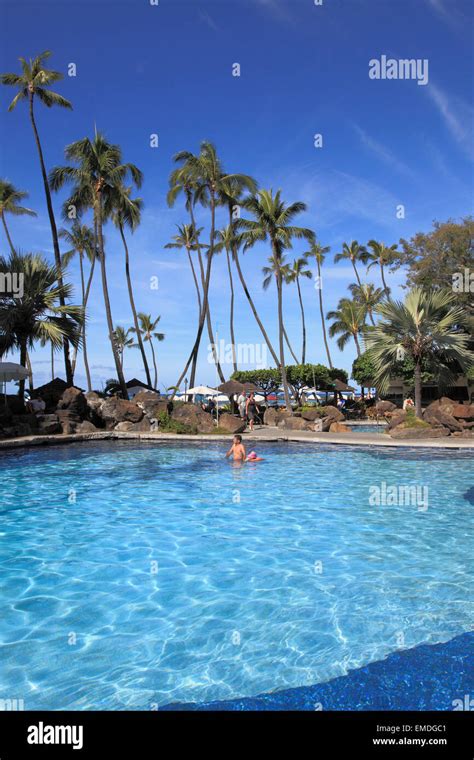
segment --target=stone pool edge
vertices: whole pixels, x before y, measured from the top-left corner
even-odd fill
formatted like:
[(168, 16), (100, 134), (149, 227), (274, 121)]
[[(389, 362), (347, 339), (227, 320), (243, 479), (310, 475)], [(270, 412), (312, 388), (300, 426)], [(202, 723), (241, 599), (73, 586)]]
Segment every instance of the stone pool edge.
[[(283, 435), (279, 429), (268, 427), (253, 433), (244, 433), (244, 440), (262, 442), (290, 442), (324, 444), (351, 446), (434, 449), (474, 449), (474, 440), (462, 440), (451, 441), (446, 439), (418, 440), (395, 440), (390, 438), (384, 439), (381, 434), (361, 433), (354, 435), (331, 433), (315, 434), (309, 431)], [(232, 435), (210, 435), (202, 434), (192, 435), (165, 433), (140, 433), (109, 431), (104, 432), (61, 435), (42, 435), (14, 438), (0, 441), (0, 450), (38, 446), (59, 445), (80, 442), (100, 440), (130, 440), (164, 442), (168, 441), (205, 442), (226, 441)]]

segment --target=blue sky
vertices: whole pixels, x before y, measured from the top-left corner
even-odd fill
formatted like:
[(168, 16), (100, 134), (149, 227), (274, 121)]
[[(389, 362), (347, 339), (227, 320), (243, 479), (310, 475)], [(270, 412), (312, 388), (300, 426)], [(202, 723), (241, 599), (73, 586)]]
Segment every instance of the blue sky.
[[(74, 111), (46, 110), (38, 102), (36, 114), (48, 169), (64, 162), (63, 146), (93, 132), (94, 124), (123, 149), (124, 160), (138, 164), (146, 178), (140, 193), (145, 203), (142, 225), (129, 240), (137, 305), (143, 311), (162, 316), (160, 326), (167, 338), (158, 348), (161, 386), (174, 384), (194, 341), (197, 306), (190, 271), (183, 253), (163, 250), (179, 223), (188, 220), (181, 202), (169, 210), (166, 195), (173, 154), (185, 148), (197, 153), (201, 139), (214, 141), (227, 171), (252, 174), (262, 187), (281, 188), (286, 201), (305, 200), (309, 209), (301, 218), (332, 251), (326, 262), (323, 291), (326, 310), (333, 309), (354, 278), (350, 268), (332, 261), (344, 241), (378, 239), (391, 244), (420, 230), (427, 231), (434, 219), (458, 218), (471, 212), (473, 183), (472, 4), (467, 0), (324, 0), (321, 7), (308, 0), (162, 0), (154, 7), (146, 0), (68, 0), (35, 2), (1, 2), (1, 71), (18, 71), (17, 56), (32, 56), (45, 49), (53, 50), (52, 67), (66, 74), (56, 89), (73, 102)], [(25, 105), (6, 113), (14, 91), (4, 87), (0, 93), (1, 174), (31, 194), (26, 204), (38, 211), (38, 219), (10, 219), (11, 236), (22, 251), (53, 253), (36, 151)], [(98, 276), (93, 287), (89, 317), (89, 354), (95, 388), (114, 373)], [(124, 276), (123, 251), (114, 231), (107, 228), (107, 257), (114, 322), (128, 327), (132, 323)], [(261, 270), (269, 253), (263, 245), (244, 254), (243, 267), (262, 319), (276, 342), (276, 304), (274, 291), (263, 292)], [(422, 87), (412, 80), (370, 80), (369, 60), (379, 57), (429, 59), (429, 83)], [(211, 298), (212, 315), (221, 339), (228, 341), (228, 284), (224, 257), (216, 258)], [(308, 360), (325, 363), (316, 290), (311, 280), (302, 284), (308, 322)], [(261, 343), (261, 337), (239, 286), (236, 282), (236, 342)], [(294, 289), (285, 290), (285, 311), (290, 339), (299, 353), (301, 340), (299, 311)], [(36, 385), (50, 379), (48, 352), (37, 349), (32, 356)], [(197, 382), (216, 384), (215, 368), (208, 362), (207, 339), (203, 342)], [(143, 378), (138, 351), (131, 349), (125, 355), (126, 375)], [(350, 370), (355, 355), (352, 344), (341, 354), (333, 342), (333, 364)], [(388, 277), (395, 293), (405, 281), (402, 271)], [(85, 386), (83, 367), (80, 359), (75, 382)], [(159, 134), (159, 148), (150, 148), (150, 134)], [(314, 148), (314, 134), (323, 134), (323, 148)], [(66, 76), (69, 63), (76, 63), (77, 76)], [(78, 283), (77, 264), (70, 267), (70, 279)], [(240, 63), (241, 77), (232, 77), (232, 64)], [(199, 223), (208, 226), (207, 212), (198, 211)], [(396, 218), (397, 205), (405, 206), (405, 219)], [(58, 218), (64, 193), (54, 198)], [(159, 277), (159, 290), (150, 289), (151, 277)], [(380, 284), (374, 268), (366, 279)], [(294, 254), (303, 252), (303, 244), (295, 243)], [(2, 231), (2, 252), (7, 251)]]

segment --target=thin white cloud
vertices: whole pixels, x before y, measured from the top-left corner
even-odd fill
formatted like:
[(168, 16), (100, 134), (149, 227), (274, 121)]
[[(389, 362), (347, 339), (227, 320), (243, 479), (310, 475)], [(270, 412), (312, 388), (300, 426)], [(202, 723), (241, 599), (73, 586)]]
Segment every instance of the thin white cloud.
[(382, 161), (400, 174), (413, 180), (416, 178), (415, 173), (404, 163), (395, 156), (390, 150), (370, 136), (369, 134), (356, 124), (352, 125), (362, 143), (366, 148)]
[(474, 160), (474, 144), (473, 140), (474, 110), (470, 105), (458, 98), (448, 96), (440, 87), (430, 83), (426, 90), (427, 93), (439, 112), (448, 130), (463, 151), (468, 155), (471, 160)]
[(456, 6), (454, 0), (432, 0), (426, 0), (427, 4), (440, 19), (443, 23), (448, 25), (453, 29), (459, 31), (464, 30), (467, 20), (460, 8)]
[(286, 21), (293, 21), (293, 18), (289, 12), (286, 4), (284, 4), (282, 0), (255, 0), (256, 4), (269, 11), (273, 14), (273, 16), (279, 20)]
[(212, 17), (211, 18), (210, 14), (205, 11), (201, 10), (200, 12), (199, 10), (199, 17), (201, 21), (205, 24), (211, 29), (216, 32), (220, 32), (219, 28)]

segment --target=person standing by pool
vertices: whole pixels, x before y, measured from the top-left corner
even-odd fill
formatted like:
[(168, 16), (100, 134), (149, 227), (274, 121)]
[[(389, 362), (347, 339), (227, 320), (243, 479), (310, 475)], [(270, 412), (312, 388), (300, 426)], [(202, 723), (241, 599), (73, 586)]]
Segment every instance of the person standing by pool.
[(241, 419), (244, 420), (246, 419), (246, 407), (247, 399), (245, 394), (243, 390), (238, 397), (237, 402)]
[(254, 428), (254, 421), (256, 414), (257, 409), (256, 404), (255, 397), (253, 392), (251, 392), (247, 400), (246, 405), (246, 415), (249, 422), (249, 427), (252, 432)]

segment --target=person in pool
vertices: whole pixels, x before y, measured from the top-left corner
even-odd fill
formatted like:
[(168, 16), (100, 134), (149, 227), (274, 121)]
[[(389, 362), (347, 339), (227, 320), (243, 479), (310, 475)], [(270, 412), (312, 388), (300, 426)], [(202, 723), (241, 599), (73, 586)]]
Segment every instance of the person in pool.
[(226, 458), (233, 456), (234, 461), (246, 461), (246, 451), (244, 446), (242, 443), (242, 436), (237, 434), (233, 438), (233, 443), (231, 447), (226, 454)]

